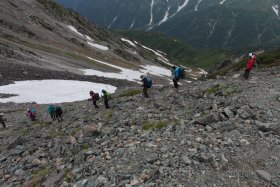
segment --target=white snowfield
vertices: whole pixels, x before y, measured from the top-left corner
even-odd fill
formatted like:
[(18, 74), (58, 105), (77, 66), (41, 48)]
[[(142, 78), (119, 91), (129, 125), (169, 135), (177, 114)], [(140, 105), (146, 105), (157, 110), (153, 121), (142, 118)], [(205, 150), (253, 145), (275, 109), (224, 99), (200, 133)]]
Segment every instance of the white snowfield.
[(155, 76), (166, 77), (170, 77), (171, 75), (171, 71), (165, 68), (157, 66), (150, 65), (140, 66), (142, 67), (138, 70), (133, 70), (117, 66), (112, 64), (88, 57), (89, 59), (97, 62), (120, 70), (121, 71), (117, 73), (107, 72), (103, 72), (98, 70), (90, 69), (81, 69), (84, 73), (86, 75), (95, 75), (97, 76), (111, 78), (120, 79), (132, 81), (140, 83), (140, 76), (144, 74), (157, 75)]
[(17, 103), (35, 102), (39, 104), (60, 103), (68, 102), (81, 101), (89, 98), (89, 91), (92, 90), (101, 94), (101, 90), (104, 89), (113, 94), (117, 88), (113, 86), (106, 84), (94, 83), (82, 81), (62, 80), (35, 80), (31, 81), (16, 81), (15, 84), (12, 84), (0, 87), (0, 93), (10, 94), (14, 94), (18, 95), (13, 97), (0, 99), (0, 103), (14, 102)]
[(121, 40), (130, 44), (131, 46), (136, 47), (136, 45), (131, 41), (127, 39), (123, 38), (121, 38)]
[(72, 26), (68, 26), (69, 29), (78, 35), (87, 40), (87, 44), (90, 46), (100, 50), (105, 51), (109, 50), (110, 49), (106, 46), (101, 45), (96, 43), (93, 43), (94, 40), (90, 37), (79, 32), (78, 32), (76, 28)]

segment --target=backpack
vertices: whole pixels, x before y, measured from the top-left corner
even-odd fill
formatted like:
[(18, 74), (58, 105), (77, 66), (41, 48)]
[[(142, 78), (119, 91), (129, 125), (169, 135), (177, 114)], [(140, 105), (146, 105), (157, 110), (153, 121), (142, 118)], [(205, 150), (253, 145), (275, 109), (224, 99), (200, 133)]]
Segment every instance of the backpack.
[(181, 79), (185, 79), (186, 77), (185, 68), (183, 67), (179, 67), (179, 78)]
[(62, 110), (60, 106), (55, 106), (55, 111), (61, 111)]
[(96, 100), (99, 100), (100, 98), (100, 97), (99, 93), (95, 93)]
[(151, 78), (147, 77), (147, 88), (151, 88), (153, 83)]

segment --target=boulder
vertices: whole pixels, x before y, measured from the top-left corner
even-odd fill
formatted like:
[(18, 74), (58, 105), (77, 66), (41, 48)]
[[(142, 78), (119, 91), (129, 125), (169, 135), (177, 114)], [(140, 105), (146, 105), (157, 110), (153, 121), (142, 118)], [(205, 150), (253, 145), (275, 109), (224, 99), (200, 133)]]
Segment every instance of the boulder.
[(256, 174), (261, 178), (269, 182), (271, 181), (271, 176), (267, 171), (263, 170), (256, 170)]
[(259, 128), (259, 130), (266, 132), (272, 131), (274, 134), (279, 135), (280, 135), (280, 125), (279, 121), (278, 123), (264, 123), (257, 121), (255, 121), (255, 125)]

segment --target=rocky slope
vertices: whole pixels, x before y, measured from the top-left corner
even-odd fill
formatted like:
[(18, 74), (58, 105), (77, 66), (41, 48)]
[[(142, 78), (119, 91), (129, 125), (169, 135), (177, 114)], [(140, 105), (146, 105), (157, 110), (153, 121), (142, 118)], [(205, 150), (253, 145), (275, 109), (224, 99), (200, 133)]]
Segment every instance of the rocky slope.
[(150, 90), (150, 98), (145, 99), (132, 88), (115, 95), (111, 102), (111, 110), (105, 110), (100, 102), (101, 109), (97, 110), (93, 108), (92, 104), (86, 101), (62, 104), (64, 111), (64, 121), (60, 123), (52, 122), (47, 114), (45, 105), (37, 105), (39, 116), (39, 121), (32, 123), (25, 118), (24, 111), (32, 104), (2, 104), (0, 110), (6, 114), (8, 121), (8, 128), (0, 130), (0, 186), (74, 186), (78, 187), (101, 186), (280, 186), (280, 180), (280, 122), (280, 66), (269, 69), (253, 71), (249, 81), (243, 81), (238, 75), (230, 75), (216, 79), (195, 82), (181, 86), (177, 93), (172, 86), (155, 87)]

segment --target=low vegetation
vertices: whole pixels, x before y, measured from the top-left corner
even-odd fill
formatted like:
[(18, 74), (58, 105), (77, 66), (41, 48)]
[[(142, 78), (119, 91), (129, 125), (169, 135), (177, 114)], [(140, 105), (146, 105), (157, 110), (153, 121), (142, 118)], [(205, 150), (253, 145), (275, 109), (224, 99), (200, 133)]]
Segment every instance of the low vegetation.
[(44, 167), (46, 168), (41, 168), (37, 170), (34, 171), (33, 174), (35, 176), (43, 177), (51, 173), (51, 168), (49, 167)]
[(167, 121), (145, 121), (142, 125), (142, 129), (146, 131), (149, 130), (154, 130), (161, 129), (167, 126)]
[(106, 110), (103, 114), (103, 118), (106, 123), (108, 123), (112, 117), (113, 115), (113, 110)]

